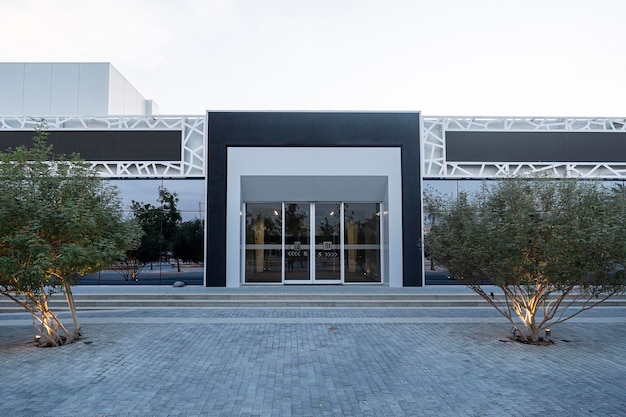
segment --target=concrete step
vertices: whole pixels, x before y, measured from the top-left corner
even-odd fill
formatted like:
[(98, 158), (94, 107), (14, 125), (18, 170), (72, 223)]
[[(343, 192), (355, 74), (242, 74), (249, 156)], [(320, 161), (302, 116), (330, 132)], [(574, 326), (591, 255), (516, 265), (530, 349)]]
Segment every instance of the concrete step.
[[(145, 308), (247, 308), (252, 307), (267, 308), (290, 307), (312, 307), (327, 308), (344, 307), (361, 308), (384, 307), (440, 307), (488, 307), (489, 303), (473, 293), (459, 294), (404, 294), (400, 293), (368, 294), (349, 294), (341, 293), (319, 294), (293, 293), (287, 294), (265, 293), (243, 294), (239, 293), (207, 294), (159, 294), (141, 293), (125, 294), (75, 294), (75, 300), (78, 310)], [(0, 312), (23, 312), (23, 308), (7, 298), (0, 298)], [(55, 295), (50, 301), (50, 306), (53, 310), (62, 311), (68, 308), (62, 295)], [(601, 305), (609, 307), (626, 307), (626, 296), (616, 296), (606, 301)]]

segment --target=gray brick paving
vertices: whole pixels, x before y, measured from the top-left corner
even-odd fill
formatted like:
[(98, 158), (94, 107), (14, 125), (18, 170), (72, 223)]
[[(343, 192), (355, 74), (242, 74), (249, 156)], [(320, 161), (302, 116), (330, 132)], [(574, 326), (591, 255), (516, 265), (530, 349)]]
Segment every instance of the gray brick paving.
[(509, 326), (490, 309), (379, 308), (361, 309), (232, 308), (182, 309), (171, 308), (79, 312), (86, 338), (77, 343), (56, 349), (36, 349), (30, 342), (33, 331), (26, 314), (0, 314), (0, 416), (454, 416), (626, 416), (626, 308), (598, 308), (553, 329), (556, 345), (547, 347), (528, 346), (507, 341)]

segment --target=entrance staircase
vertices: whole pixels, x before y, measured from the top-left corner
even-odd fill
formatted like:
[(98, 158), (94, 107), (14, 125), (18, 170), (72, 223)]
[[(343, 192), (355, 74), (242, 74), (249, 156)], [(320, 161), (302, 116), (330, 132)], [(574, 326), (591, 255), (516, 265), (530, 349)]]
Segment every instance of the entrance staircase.
[[(350, 291), (349, 287), (340, 291), (309, 291), (308, 287), (302, 291), (292, 290), (288, 292), (258, 289), (252, 292), (244, 290), (223, 288), (218, 291), (206, 291), (201, 287), (196, 291), (177, 292), (170, 288), (166, 291), (155, 291), (148, 287), (126, 292), (121, 289), (107, 291), (111, 286), (100, 290), (92, 290), (87, 293), (79, 291), (75, 292), (75, 300), (78, 310), (128, 309), (143, 308), (281, 308), (285, 307), (296, 308), (300, 307), (315, 308), (352, 308), (405, 307), (420, 308), (489, 307), (488, 303), (477, 295), (463, 287), (451, 288), (442, 286), (440, 291), (427, 286), (428, 291), (421, 293), (414, 288), (407, 292), (402, 289), (390, 289), (371, 291)], [(0, 312), (24, 312), (25, 310), (8, 298), (0, 297)], [(53, 311), (62, 311), (67, 309), (64, 297), (56, 294), (49, 303)], [(616, 296), (606, 301), (601, 305), (609, 307), (626, 307), (626, 296)]]

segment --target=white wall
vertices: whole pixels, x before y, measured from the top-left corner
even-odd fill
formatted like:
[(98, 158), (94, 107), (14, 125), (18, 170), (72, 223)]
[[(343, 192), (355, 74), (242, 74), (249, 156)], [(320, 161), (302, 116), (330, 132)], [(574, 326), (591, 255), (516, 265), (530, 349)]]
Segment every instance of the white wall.
[[(401, 148), (353, 148), (335, 147), (331, 148), (269, 147), (229, 147), (227, 159), (227, 190), (226, 287), (237, 287), (241, 285), (242, 202), (247, 199), (246, 192), (257, 201), (261, 192), (257, 187), (267, 187), (270, 198), (279, 200), (301, 199), (303, 189), (307, 190), (306, 201), (352, 200), (375, 201), (382, 201), (386, 212), (383, 218), (383, 278), (390, 287), (402, 287), (403, 262), (402, 257), (402, 209)], [(338, 198), (341, 194), (333, 180), (355, 189), (345, 188), (344, 198)]]
[(49, 64), (51, 72), (50, 83), (50, 107), (46, 109), (48, 113), (54, 112), (61, 115), (73, 115), (80, 114), (80, 64)]
[[(89, 116), (124, 115), (146, 115), (146, 100), (110, 63), (0, 63), (0, 115), (9, 116)], [(158, 106), (153, 105), (152, 114), (158, 114)]]
[(113, 115), (142, 115), (146, 114), (146, 100), (130, 82), (116, 69), (112, 65), (109, 68), (109, 82), (110, 80), (108, 114)]
[(78, 64), (80, 69), (79, 82), (78, 110), (80, 115), (91, 115), (95, 116), (108, 115), (107, 111), (109, 96), (109, 88), (108, 69), (111, 64), (105, 63), (88, 63), (86, 64)]
[(23, 115), (23, 96), (24, 74), (24, 64), (18, 64), (0, 63), (0, 115), (5, 115), (16, 116)]
[(51, 114), (51, 82), (52, 64), (33, 64), (24, 66), (23, 102), (23, 112), (29, 115), (46, 115)]

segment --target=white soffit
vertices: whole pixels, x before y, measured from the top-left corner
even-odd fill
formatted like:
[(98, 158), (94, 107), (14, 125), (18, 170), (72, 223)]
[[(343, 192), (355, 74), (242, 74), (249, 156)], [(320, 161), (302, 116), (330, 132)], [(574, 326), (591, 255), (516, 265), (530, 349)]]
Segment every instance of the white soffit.
[(378, 201), (384, 201), (387, 188), (387, 177), (379, 176), (243, 176), (241, 180), (242, 201), (250, 202), (287, 201)]

